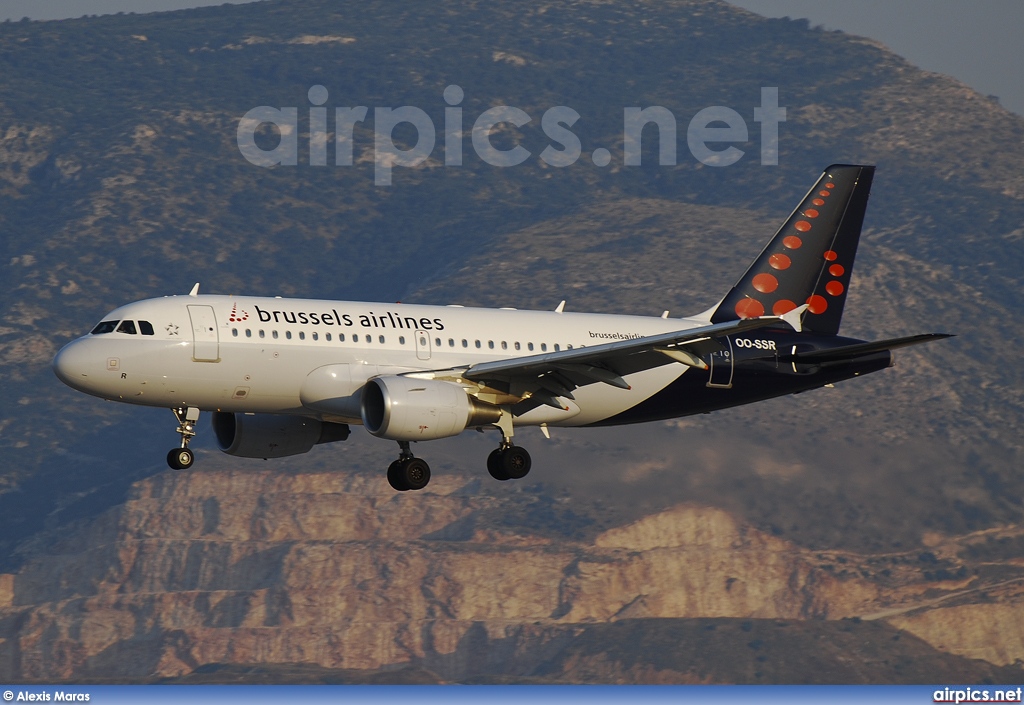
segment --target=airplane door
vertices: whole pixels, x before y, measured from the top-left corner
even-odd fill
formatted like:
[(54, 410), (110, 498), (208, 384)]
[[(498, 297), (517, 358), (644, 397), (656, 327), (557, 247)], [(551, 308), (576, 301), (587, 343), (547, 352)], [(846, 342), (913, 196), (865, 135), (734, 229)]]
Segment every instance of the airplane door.
[(430, 339), (429, 334), (425, 331), (416, 331), (415, 336), (417, 358), (420, 360), (429, 360), (431, 356)]
[(193, 361), (219, 362), (219, 337), (214, 310), (211, 306), (203, 305), (187, 305), (188, 310), (192, 325), (194, 342)]
[(709, 378), (706, 386), (714, 388), (732, 388), (733, 366), (734, 359), (731, 338), (727, 336), (724, 340), (726, 347), (724, 350), (716, 351), (710, 355), (709, 366)]

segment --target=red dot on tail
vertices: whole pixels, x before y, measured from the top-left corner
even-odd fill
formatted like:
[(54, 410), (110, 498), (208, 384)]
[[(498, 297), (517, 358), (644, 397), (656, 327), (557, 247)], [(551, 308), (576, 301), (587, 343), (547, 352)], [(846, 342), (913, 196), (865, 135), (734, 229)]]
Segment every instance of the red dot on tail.
[(746, 298), (738, 302), (735, 307), (735, 311), (740, 318), (754, 318), (764, 315), (765, 310), (761, 303), (753, 299)]
[(812, 199), (812, 203), (817, 206), (822, 206), (826, 203), (823, 199), (819, 198)]
[(831, 182), (830, 182), (826, 184), (826, 188), (831, 189), (835, 187), (835, 184)]
[(830, 192), (826, 190), (819, 191), (819, 195), (823, 197), (828, 197), (830, 194)]
[(845, 271), (844, 267), (838, 264), (834, 264), (829, 267), (829, 273), (833, 276), (838, 277), (843, 275)]
[(838, 254), (834, 251), (830, 250), (824, 251), (824, 258), (828, 261), (834, 261), (838, 258)]
[(837, 281), (831, 281), (826, 284), (825, 288), (828, 293), (833, 296), (838, 296), (842, 294), (844, 290), (843, 284)]
[(763, 273), (754, 276), (752, 280), (753, 287), (758, 291), (764, 293), (770, 293), (774, 291), (778, 288), (778, 280), (772, 274)]
[(782, 299), (775, 303), (772, 310), (774, 315), (780, 316), (796, 308), (796, 304), (790, 300)]
[(800, 220), (795, 223), (794, 226), (795, 229), (801, 232), (806, 232), (811, 229), (811, 225), (808, 221)]
[(773, 269), (780, 270), (785, 270), (791, 266), (791, 259), (785, 254), (778, 253), (770, 256), (769, 260), (769, 264)]
[(816, 209), (807, 209), (804, 214), (807, 218), (814, 218), (818, 217), (819, 213)]
[(826, 311), (828, 306), (827, 300), (822, 296), (815, 294), (808, 298), (806, 303), (808, 304), (808, 311), (813, 314), (820, 314)]
[(791, 249), (799, 249), (802, 245), (802, 241), (799, 237), (795, 236), (788, 236), (783, 239), (783, 244), (786, 248)]

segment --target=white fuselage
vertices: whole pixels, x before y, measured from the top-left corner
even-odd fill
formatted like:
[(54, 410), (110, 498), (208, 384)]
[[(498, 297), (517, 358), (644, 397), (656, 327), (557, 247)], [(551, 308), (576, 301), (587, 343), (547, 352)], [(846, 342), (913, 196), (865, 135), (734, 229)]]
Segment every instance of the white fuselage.
[[(359, 423), (357, 407), (310, 403), (310, 382), (345, 368), (347, 392), (355, 396), (368, 378), (384, 374), (457, 368), (479, 363), (601, 344), (706, 325), (706, 320), (650, 317), (294, 299), (207, 295), (166, 297), (132, 303), (112, 311), (103, 321), (133, 321), (135, 333), (114, 331), (86, 335), (67, 345), (53, 362), (58, 376), (71, 387), (107, 399), (158, 407), (195, 407), (208, 411), (299, 414), (330, 420)], [(598, 422), (627, 410), (661, 390), (691, 368), (672, 363), (628, 376), (629, 390), (598, 384), (577, 389), (570, 414), (538, 413), (519, 419), (521, 424), (583, 425)]]

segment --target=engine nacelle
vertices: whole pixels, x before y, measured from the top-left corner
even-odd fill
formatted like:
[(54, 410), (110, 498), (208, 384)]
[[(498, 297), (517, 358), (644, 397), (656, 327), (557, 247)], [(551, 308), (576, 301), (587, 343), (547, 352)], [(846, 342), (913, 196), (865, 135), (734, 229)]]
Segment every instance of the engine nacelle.
[(351, 432), (346, 424), (329, 423), (306, 417), (286, 415), (260, 414), (249, 415), (240, 413), (216, 412), (212, 416), (212, 423), (219, 447), (224, 452), (233, 456), (264, 459), (284, 457), (308, 452), (316, 444), (346, 440)]
[(461, 387), (447, 382), (399, 376), (383, 376), (368, 380), (361, 394), (361, 414), (364, 425), (369, 432), (377, 437), (401, 441), (431, 440), (456, 435), (468, 427), (493, 424), (501, 417), (501, 410), (497, 407), (480, 402), (468, 395)]

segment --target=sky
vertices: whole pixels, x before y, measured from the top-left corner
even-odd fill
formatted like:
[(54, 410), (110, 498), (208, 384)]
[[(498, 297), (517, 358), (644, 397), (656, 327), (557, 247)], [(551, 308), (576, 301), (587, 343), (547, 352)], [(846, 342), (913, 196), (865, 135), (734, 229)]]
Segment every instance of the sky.
[[(1024, 116), (1024, 53), (1020, 34), (1024, 26), (1024, 0), (840, 0), (731, 0), (733, 4), (765, 16), (807, 18), (809, 23), (876, 39), (921, 68), (953, 76), (985, 95), (997, 95), (1004, 107)], [(223, 4), (224, 0), (0, 0), (0, 20), (27, 18), (45, 20), (122, 12), (147, 12)]]
[(807, 18), (813, 26), (821, 26), (875, 39), (922, 69), (954, 76), (984, 95), (997, 95), (1003, 106), (1024, 116), (1024, 46), (1020, 37), (1024, 29), (1024, 0), (818, 0), (729, 0), (732, 4), (769, 17)]

